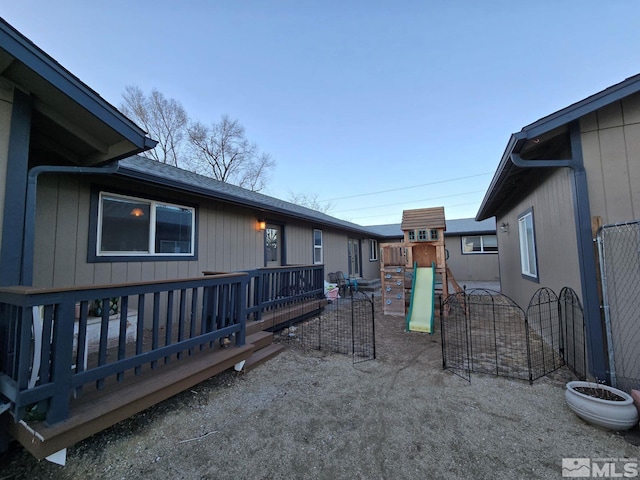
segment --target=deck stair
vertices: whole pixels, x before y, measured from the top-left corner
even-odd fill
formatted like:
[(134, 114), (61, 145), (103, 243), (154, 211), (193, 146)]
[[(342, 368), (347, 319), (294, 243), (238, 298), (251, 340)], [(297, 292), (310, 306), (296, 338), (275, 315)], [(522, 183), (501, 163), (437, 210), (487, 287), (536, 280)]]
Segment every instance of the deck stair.
[(38, 459), (42, 459), (54, 453), (105, 429), (119, 422), (228, 369), (241, 362), (249, 359), (255, 347), (248, 343), (241, 347), (232, 347), (201, 352), (189, 359), (161, 366), (154, 370), (150, 370), (139, 376), (132, 375), (122, 383), (111, 385), (102, 390), (87, 391), (77, 400), (72, 402), (69, 419), (48, 427), (43, 422), (18, 423), (9, 422), (10, 433), (31, 453)]

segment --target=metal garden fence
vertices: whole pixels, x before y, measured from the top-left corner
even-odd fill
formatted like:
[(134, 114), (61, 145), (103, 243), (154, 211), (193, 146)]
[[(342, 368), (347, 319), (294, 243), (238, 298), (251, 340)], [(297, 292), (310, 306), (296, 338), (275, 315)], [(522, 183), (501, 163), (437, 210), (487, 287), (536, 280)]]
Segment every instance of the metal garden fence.
[(535, 292), (525, 311), (510, 298), (498, 292), (482, 289), (471, 290), (449, 296), (441, 304), (440, 312), (443, 361), (443, 368), (448, 369), (468, 380), (472, 372), (489, 374), (525, 380), (531, 382), (567, 364), (579, 377), (584, 377), (586, 366), (584, 354), (584, 322), (581, 306), (574, 292), (566, 288), (562, 290), (560, 297), (546, 287)]
[(375, 359), (376, 354), (373, 295), (370, 297), (362, 292), (348, 290), (344, 297), (334, 300), (326, 306), (321, 314), (279, 325), (279, 329), (275, 334), (275, 341), (284, 342), (291, 346), (308, 349), (351, 355), (354, 364)]

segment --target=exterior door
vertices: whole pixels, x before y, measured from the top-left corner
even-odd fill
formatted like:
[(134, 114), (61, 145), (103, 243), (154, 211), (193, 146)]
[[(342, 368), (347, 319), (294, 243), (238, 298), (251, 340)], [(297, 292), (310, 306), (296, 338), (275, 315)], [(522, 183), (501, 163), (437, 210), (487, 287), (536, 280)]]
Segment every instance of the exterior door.
[(357, 277), (361, 277), (360, 268), (360, 239), (353, 239), (349, 238), (348, 241), (349, 270), (349, 278)]
[(282, 265), (282, 226), (270, 224), (268, 224), (265, 230), (265, 266), (270, 267), (277, 267)]

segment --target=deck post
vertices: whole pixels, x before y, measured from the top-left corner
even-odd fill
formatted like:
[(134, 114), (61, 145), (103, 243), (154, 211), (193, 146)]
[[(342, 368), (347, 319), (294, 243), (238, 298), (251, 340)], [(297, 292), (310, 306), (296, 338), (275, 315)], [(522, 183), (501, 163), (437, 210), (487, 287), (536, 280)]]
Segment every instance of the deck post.
[(52, 352), (52, 379), (54, 387), (54, 393), (50, 400), (46, 418), (46, 424), (51, 425), (66, 419), (69, 413), (69, 398), (71, 390), (73, 347), (75, 304), (71, 296), (65, 296), (55, 310), (54, 317)]
[(249, 282), (249, 278), (248, 276), (241, 279), (237, 287), (236, 304), (234, 309), (236, 313), (236, 322), (240, 322), (240, 330), (236, 335), (236, 346), (242, 346), (245, 344), (247, 315), (246, 311), (247, 299), (247, 293)]

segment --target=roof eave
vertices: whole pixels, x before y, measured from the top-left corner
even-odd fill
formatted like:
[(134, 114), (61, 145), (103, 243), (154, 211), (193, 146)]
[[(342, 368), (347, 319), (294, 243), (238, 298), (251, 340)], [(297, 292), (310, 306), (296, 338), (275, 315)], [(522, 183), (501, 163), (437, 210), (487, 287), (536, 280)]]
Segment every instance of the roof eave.
[(121, 113), (98, 94), (24, 36), (0, 17), (0, 45), (9, 54), (52, 85), (130, 142), (134, 147), (129, 155), (151, 149), (158, 143), (148, 137), (145, 131)]

